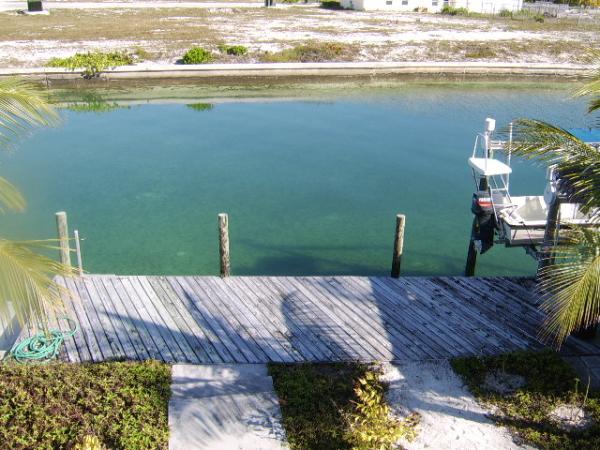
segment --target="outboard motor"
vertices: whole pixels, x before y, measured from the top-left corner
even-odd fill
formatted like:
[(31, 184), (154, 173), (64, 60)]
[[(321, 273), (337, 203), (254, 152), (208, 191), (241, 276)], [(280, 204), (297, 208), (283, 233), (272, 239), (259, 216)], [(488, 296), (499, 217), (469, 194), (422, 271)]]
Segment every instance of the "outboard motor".
[(494, 235), (496, 224), (494, 210), (490, 193), (486, 191), (476, 191), (473, 195), (471, 210), (475, 217), (471, 238), (479, 253), (482, 254), (489, 250), (493, 246), (494, 240)]

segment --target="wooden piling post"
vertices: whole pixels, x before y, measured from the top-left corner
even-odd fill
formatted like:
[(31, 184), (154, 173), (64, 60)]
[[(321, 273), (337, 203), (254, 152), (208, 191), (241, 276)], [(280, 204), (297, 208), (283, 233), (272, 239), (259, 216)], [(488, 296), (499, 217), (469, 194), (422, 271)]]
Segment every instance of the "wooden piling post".
[(465, 276), (470, 277), (475, 276), (475, 271), (477, 259), (477, 249), (475, 245), (474, 237), (478, 231), (479, 226), (477, 217), (475, 217), (472, 224), (471, 233), (465, 269)]
[(220, 213), (218, 217), (220, 253), (220, 273), (221, 277), (230, 277), (230, 261), (229, 240), (228, 219), (228, 215), (224, 213)]
[(396, 217), (396, 223), (394, 244), (392, 266), (391, 273), (391, 277), (396, 278), (400, 278), (401, 266), (401, 262), (403, 251), (404, 234), (405, 226), (405, 215), (399, 213)]
[[(475, 245), (474, 237), (478, 234), (479, 228), (479, 222), (477, 217), (475, 216), (472, 224), (469, 244), (467, 258), (465, 268), (465, 276), (470, 277), (475, 276), (475, 271), (477, 259), (477, 255), (478, 251)], [(487, 177), (482, 177), (479, 181), (478, 191), (489, 191), (489, 185)]]
[(65, 265), (71, 267), (71, 263), (69, 241), (69, 236), (68, 227), (67, 216), (66, 212), (62, 211), (55, 214), (56, 218), (59, 243), (59, 252), (60, 262)]
[(477, 250), (474, 242), (471, 238), (469, 245), (467, 259), (465, 269), (465, 276), (470, 277), (475, 276), (475, 271), (477, 256)]

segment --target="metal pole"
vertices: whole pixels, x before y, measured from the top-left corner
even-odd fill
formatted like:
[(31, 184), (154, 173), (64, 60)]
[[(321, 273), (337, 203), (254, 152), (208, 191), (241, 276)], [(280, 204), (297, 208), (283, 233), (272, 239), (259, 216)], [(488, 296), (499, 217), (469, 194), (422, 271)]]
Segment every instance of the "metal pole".
[(79, 275), (82, 276), (83, 274), (83, 268), (81, 250), (80, 243), (80, 239), (78, 230), (74, 230), (74, 236), (76, 249), (76, 253), (78, 270)]
[[(513, 122), (509, 122), (509, 137), (508, 148), (507, 163), (509, 167), (511, 163), (512, 150), (513, 136)], [(510, 174), (506, 174), (506, 186), (508, 192), (510, 179)]]

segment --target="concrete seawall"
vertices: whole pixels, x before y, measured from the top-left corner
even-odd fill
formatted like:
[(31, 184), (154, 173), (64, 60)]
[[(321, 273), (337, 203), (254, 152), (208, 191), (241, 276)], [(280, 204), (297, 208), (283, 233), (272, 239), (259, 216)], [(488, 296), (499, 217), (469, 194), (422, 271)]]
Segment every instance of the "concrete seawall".
[[(99, 73), (99, 79), (110, 80), (145, 79), (219, 78), (229, 79), (253, 77), (305, 77), (342, 76), (377, 76), (426, 74), (431, 75), (492, 75), (525, 76), (578, 77), (585, 76), (589, 70), (588, 66), (570, 64), (514, 63), (448, 62), (354, 62), (352, 63), (282, 63), (181, 65), (177, 64), (143, 64), (119, 67)], [(0, 76), (18, 76), (49, 81), (81, 79), (83, 72), (59, 68), (9, 68), (0, 70)]]

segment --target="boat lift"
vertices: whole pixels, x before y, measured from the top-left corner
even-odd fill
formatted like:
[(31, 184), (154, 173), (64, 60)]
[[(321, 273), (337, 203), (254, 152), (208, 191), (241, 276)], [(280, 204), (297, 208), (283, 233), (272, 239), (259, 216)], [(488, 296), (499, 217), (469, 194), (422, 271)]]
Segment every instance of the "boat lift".
[(474, 216), (465, 272), (466, 276), (474, 276), (477, 253), (482, 254), (489, 250), (494, 244), (503, 244), (508, 247), (523, 247), (527, 253), (537, 260), (540, 267), (545, 264), (546, 250), (566, 237), (564, 232), (572, 225), (587, 227), (598, 227), (598, 222), (593, 220), (591, 213), (583, 214), (578, 203), (569, 203), (560, 189), (560, 179), (553, 165), (549, 167), (546, 174), (546, 188), (543, 195), (519, 196), (512, 196), (509, 191), (513, 142), (513, 131), (512, 122), (509, 126), (508, 141), (494, 140), (495, 120), (488, 117), (485, 122), (485, 131), (476, 136), (472, 155), (467, 161), (472, 170), (476, 190), (473, 195), (471, 209)]

